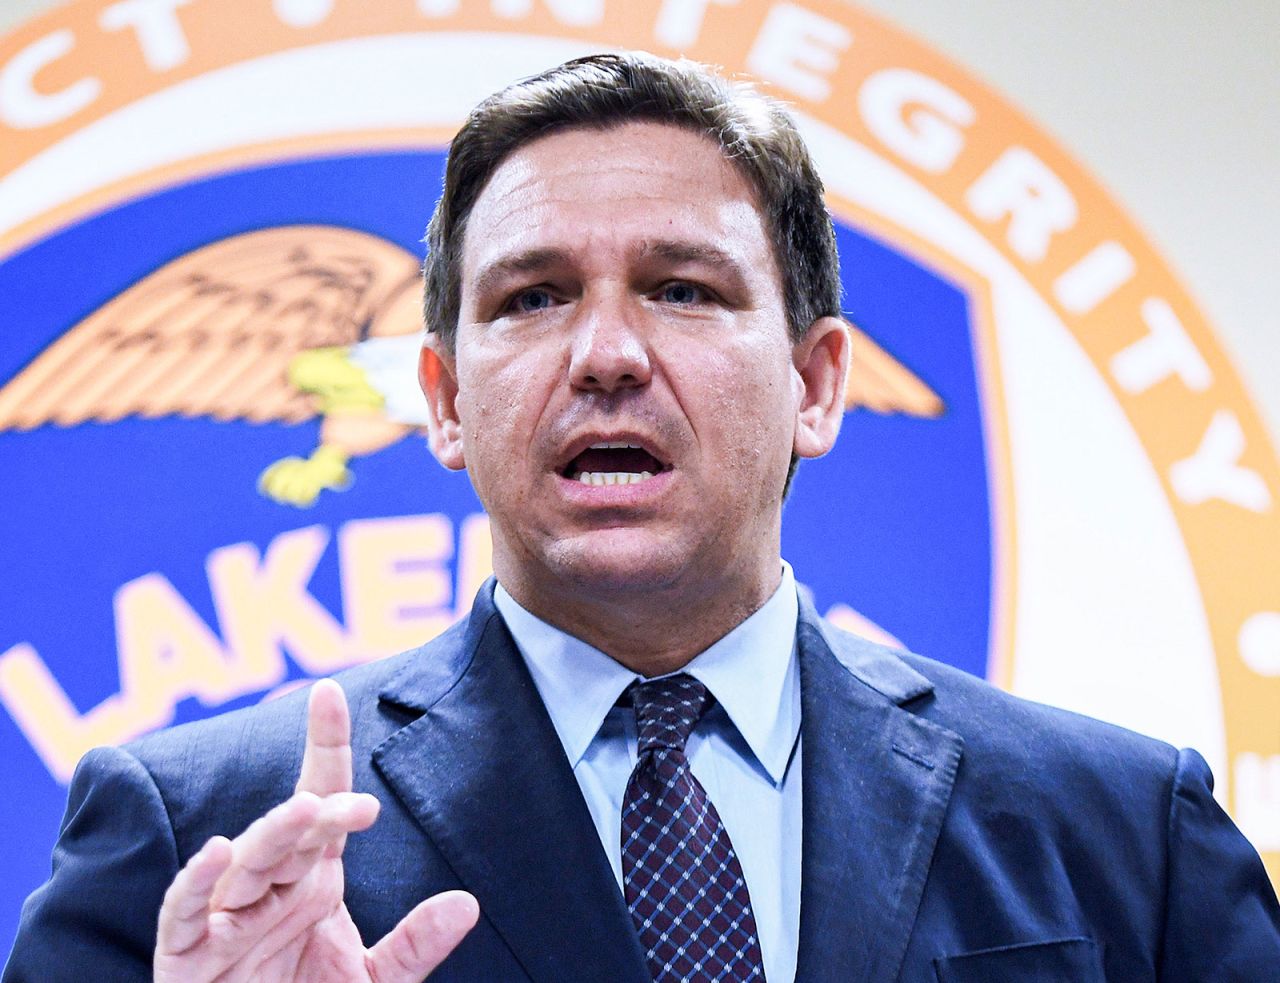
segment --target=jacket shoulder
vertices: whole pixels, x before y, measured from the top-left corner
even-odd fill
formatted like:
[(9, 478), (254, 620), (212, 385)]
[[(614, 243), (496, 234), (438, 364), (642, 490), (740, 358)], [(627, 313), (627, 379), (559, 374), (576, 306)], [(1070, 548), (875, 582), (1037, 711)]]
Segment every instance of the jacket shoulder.
[(1109, 722), (1012, 694), (957, 668), (922, 656), (901, 652), (898, 658), (932, 682), (932, 693), (919, 712), (962, 735), (970, 752), (1001, 752), (1019, 759), (1031, 759), (1043, 764), (1049, 761), (1099, 763), (1110, 769), (1120, 766), (1140, 769), (1153, 769), (1169, 777), (1176, 765), (1177, 749), (1168, 743)]
[(1085, 715), (1013, 695), (962, 669), (923, 655), (873, 642), (817, 618), (813, 619), (835, 658), (862, 682), (915, 713), (958, 734), (964, 740), (967, 752), (1003, 752), (1016, 758), (1033, 757), (1042, 761), (1044, 754), (1059, 750), (1072, 757), (1090, 749), (1108, 748), (1112, 754), (1139, 766), (1152, 766), (1169, 774), (1175, 765), (1178, 750), (1167, 743)]
[(1038, 810), (1044, 815), (1057, 815), (1067, 825), (1083, 800), (1103, 814), (1141, 815), (1147, 824), (1168, 813), (1180, 752), (1170, 744), (1110, 723), (1010, 694), (967, 672), (931, 658), (870, 642), (823, 621), (820, 629), (834, 656), (855, 676), (909, 712), (960, 737), (963, 747), (956, 790), (980, 799), (984, 809)]

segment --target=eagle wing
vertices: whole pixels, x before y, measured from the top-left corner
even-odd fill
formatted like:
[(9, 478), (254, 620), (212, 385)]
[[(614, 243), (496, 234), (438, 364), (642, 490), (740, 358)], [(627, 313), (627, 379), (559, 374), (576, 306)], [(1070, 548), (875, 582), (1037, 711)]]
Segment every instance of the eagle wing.
[(418, 260), (408, 251), (380, 237), (336, 226), (281, 226), (242, 234), (201, 247), (157, 269), (94, 312), (41, 352), (0, 390), (0, 430), (26, 430), (48, 423), (68, 426), (92, 420), (106, 422), (129, 416), (210, 416), (222, 420), (299, 422), (317, 414), (313, 399), (287, 381), (289, 359), (305, 349), (353, 344), (363, 339), (383, 306), (397, 298), (418, 275)]
[(851, 347), (851, 365), (846, 384), (845, 397), (845, 410), (863, 407), (882, 414), (901, 413), (913, 416), (933, 418), (940, 416), (945, 406), (939, 395), (897, 359), (886, 351), (856, 326), (850, 325)]

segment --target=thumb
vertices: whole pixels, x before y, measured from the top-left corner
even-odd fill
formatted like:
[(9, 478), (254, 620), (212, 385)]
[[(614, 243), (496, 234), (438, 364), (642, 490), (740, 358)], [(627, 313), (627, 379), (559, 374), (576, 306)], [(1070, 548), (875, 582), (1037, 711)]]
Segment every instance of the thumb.
[(445, 959), (477, 922), (479, 913), (478, 901), (466, 891), (449, 891), (434, 896), (422, 902), (406, 915), (393, 930), (367, 952), (366, 963), (370, 979), (376, 983), (419, 983)]

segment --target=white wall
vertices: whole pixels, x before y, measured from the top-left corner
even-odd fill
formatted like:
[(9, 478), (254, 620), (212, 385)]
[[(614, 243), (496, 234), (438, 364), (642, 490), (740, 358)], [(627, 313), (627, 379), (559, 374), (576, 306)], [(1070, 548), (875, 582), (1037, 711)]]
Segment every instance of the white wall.
[[(1145, 230), (1204, 308), (1268, 422), (1274, 445), (1280, 447), (1280, 138), (1280, 4), (1274, 0), (1129, 0), (1123, 3), (1070, 0), (856, 0), (858, 4), (901, 26), (986, 80), (1086, 164)], [(54, 5), (53, 0), (0, 0), (0, 32)]]

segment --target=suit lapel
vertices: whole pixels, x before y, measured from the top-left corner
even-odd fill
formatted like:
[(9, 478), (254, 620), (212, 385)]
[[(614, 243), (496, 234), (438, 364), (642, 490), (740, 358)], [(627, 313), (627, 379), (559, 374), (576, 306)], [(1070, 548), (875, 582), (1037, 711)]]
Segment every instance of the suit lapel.
[(961, 737), (902, 708), (909, 701), (931, 698), (932, 684), (883, 648), (838, 632), (827, 633), (814, 611), (803, 600), (798, 634), (802, 699), (803, 838), (800, 935), (797, 979), (807, 981), (891, 981), (897, 978), (914, 922), (961, 755)]
[(466, 631), (449, 651), (425, 653), (383, 691), (383, 700), (422, 714), (376, 747), (373, 761), (468, 889), (477, 896), (482, 910), (534, 981), (576, 980), (646, 981), (645, 962), (631, 919), (555, 731), (528, 672), (492, 600), (492, 582), (476, 600)]

